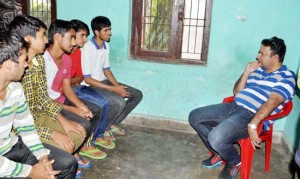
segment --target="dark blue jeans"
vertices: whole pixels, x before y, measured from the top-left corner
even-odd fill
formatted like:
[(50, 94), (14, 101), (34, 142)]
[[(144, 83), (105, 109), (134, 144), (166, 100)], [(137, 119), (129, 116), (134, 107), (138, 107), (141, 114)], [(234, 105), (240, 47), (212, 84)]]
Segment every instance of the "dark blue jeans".
[(240, 158), (233, 144), (239, 140), (248, 137), (247, 124), (250, 122), (254, 115), (252, 112), (240, 106), (239, 106), (235, 102), (231, 103), (224, 103), (202, 107), (194, 110), (190, 112), (189, 118), (189, 122), (191, 126), (195, 129), (205, 145), (210, 152), (217, 153), (228, 163), (234, 165), (238, 164), (240, 162)]
[(102, 138), (104, 134), (107, 124), (109, 108), (108, 102), (106, 98), (100, 94), (96, 92), (91, 88), (87, 86), (80, 85), (78, 86), (74, 86), (73, 89), (76, 94), (77, 94), (78, 98), (80, 98), (86, 100), (95, 104), (101, 108), (102, 110), (102, 117), (100, 122), (96, 129), (94, 131), (93, 135), (92, 144), (94, 144), (97, 137), (98, 139), (98, 137)]

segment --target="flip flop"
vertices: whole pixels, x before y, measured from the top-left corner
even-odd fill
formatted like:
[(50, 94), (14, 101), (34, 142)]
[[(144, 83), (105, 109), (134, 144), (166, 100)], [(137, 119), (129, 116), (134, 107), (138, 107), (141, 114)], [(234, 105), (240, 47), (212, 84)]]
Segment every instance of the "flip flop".
[(77, 179), (81, 177), (83, 174), (84, 173), (80, 170), (77, 170), (75, 178)]
[[(95, 148), (84, 151), (81, 150), (79, 153), (80, 155), (88, 157), (94, 159), (102, 159), (106, 158), (107, 154), (104, 152), (95, 147)], [(101, 152), (101, 155), (98, 156), (92, 155), (99, 152)]]
[(123, 136), (126, 134), (124, 129), (121, 129), (121, 128), (114, 125), (112, 125), (109, 131), (114, 134), (116, 135)]
[(95, 145), (97, 145), (107, 149), (114, 149), (115, 147), (115, 143), (109, 140), (110, 139), (102, 138), (96, 138)]
[[(80, 156), (76, 158), (77, 157), (75, 157), (79, 163), (79, 161), (84, 161), (82, 162), (84, 163), (86, 164), (83, 164), (78, 163), (78, 168), (89, 168), (93, 165), (92, 164), (91, 160), (86, 159)], [(89, 161), (86, 163), (84, 162), (85, 161)]]
[(116, 140), (116, 139), (111, 132), (107, 131), (106, 130), (103, 136), (106, 140), (111, 140), (109, 141), (115, 142)]

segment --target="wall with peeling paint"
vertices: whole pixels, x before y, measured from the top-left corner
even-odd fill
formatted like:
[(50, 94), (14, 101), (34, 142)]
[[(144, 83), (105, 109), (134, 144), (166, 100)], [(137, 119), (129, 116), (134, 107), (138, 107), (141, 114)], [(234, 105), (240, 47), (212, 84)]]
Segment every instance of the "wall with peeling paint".
[[(284, 63), (291, 69), (295, 71), (298, 69), (300, 38), (300, 22), (299, 15), (300, 3), (296, 0), (290, 0), (287, 2), (280, 0), (262, 0), (258, 2), (249, 0), (242, 1), (234, 0), (220, 1), (222, 0), (214, 0), (213, 5), (213, 11), (209, 49), (208, 64), (204, 66), (168, 64), (140, 61), (130, 59), (129, 48), (131, 24), (131, 1), (121, 0), (109, 0), (111, 1), (97, 0), (82, 1), (76, 0), (63, 0), (57, 1), (58, 17), (66, 20), (77, 18), (83, 20), (89, 25), (92, 18), (98, 15), (104, 15), (110, 18), (112, 23), (111, 52), (111, 68), (118, 80), (124, 83), (138, 88), (142, 90), (144, 95), (143, 102), (132, 112), (139, 115), (159, 117), (175, 120), (187, 121), (188, 115), (191, 110), (200, 106), (221, 102), (223, 97), (232, 95), (232, 88), (235, 82), (243, 71), (248, 61), (255, 59), (258, 50), (262, 39), (277, 36), (285, 39), (287, 46), (287, 51), (286, 58)], [(297, 96), (295, 102), (296, 104), (292, 114), (285, 120), (278, 121), (275, 125), (275, 130), (284, 132), (289, 142), (292, 143), (296, 140), (297, 136), (299, 109), (299, 97)]]

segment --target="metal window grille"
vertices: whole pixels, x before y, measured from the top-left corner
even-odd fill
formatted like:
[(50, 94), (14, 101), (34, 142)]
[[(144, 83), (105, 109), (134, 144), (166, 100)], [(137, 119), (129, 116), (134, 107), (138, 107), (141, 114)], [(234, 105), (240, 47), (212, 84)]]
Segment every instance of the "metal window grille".
[(205, 16), (206, 0), (197, 0), (199, 1), (191, 0), (185, 0), (185, 8), (184, 15), (183, 28), (182, 45), (181, 58), (186, 59), (193, 59), (197, 60), (201, 59), (201, 54), (204, 28)]
[(142, 49), (146, 50), (163, 51), (167, 51), (170, 37), (171, 26), (172, 12), (172, 8), (173, 0), (144, 0), (142, 23)]
[(48, 27), (50, 26), (51, 22), (51, 0), (30, 0), (30, 15), (38, 18), (44, 22), (47, 26)]

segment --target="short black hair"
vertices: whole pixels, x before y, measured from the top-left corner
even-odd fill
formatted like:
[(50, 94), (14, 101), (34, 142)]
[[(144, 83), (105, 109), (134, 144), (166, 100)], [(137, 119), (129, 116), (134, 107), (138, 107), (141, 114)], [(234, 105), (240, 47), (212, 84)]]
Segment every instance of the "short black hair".
[(48, 32), (48, 38), (49, 44), (52, 44), (54, 39), (53, 39), (55, 34), (58, 33), (63, 36), (71, 29), (74, 29), (75, 30), (73, 26), (72, 22), (59, 19), (57, 19), (53, 21), (50, 26)]
[(279, 56), (280, 62), (283, 62), (284, 60), (285, 55), (286, 51), (286, 46), (284, 40), (279, 38), (275, 36), (269, 39), (263, 39), (261, 43), (261, 45), (265, 46), (270, 47), (270, 48), (272, 52), (271, 54), (272, 56), (276, 54)]
[(82, 21), (77, 19), (74, 19), (70, 21), (73, 23), (73, 27), (75, 31), (75, 32), (79, 32), (81, 30), (85, 30), (87, 31), (87, 35), (88, 37), (90, 33), (88, 25)]
[(9, 30), (11, 33), (15, 33), (19, 35), (20, 37), (25, 38), (25, 36), (29, 35), (33, 37), (36, 37), (36, 33), (41, 29), (39, 28), (45, 28), (43, 29), (47, 30), (47, 26), (39, 19), (35, 17), (31, 16), (27, 16), (19, 15), (20, 16), (16, 16), (10, 24), (9, 26)]
[(26, 48), (26, 43), (24, 39), (24, 38), (21, 37), (14, 33), (6, 33), (5, 35), (3, 34), (0, 35), (0, 64), (3, 64), (5, 61), (10, 60), (17, 62), (20, 54), (20, 50), (23, 48)]
[(109, 18), (108, 18), (104, 16), (98, 16), (94, 18), (93, 18), (91, 22), (91, 27), (94, 34), (95, 35), (94, 31), (96, 30), (100, 31), (101, 29), (105, 27), (109, 27), (111, 26), (111, 22), (110, 22)]

